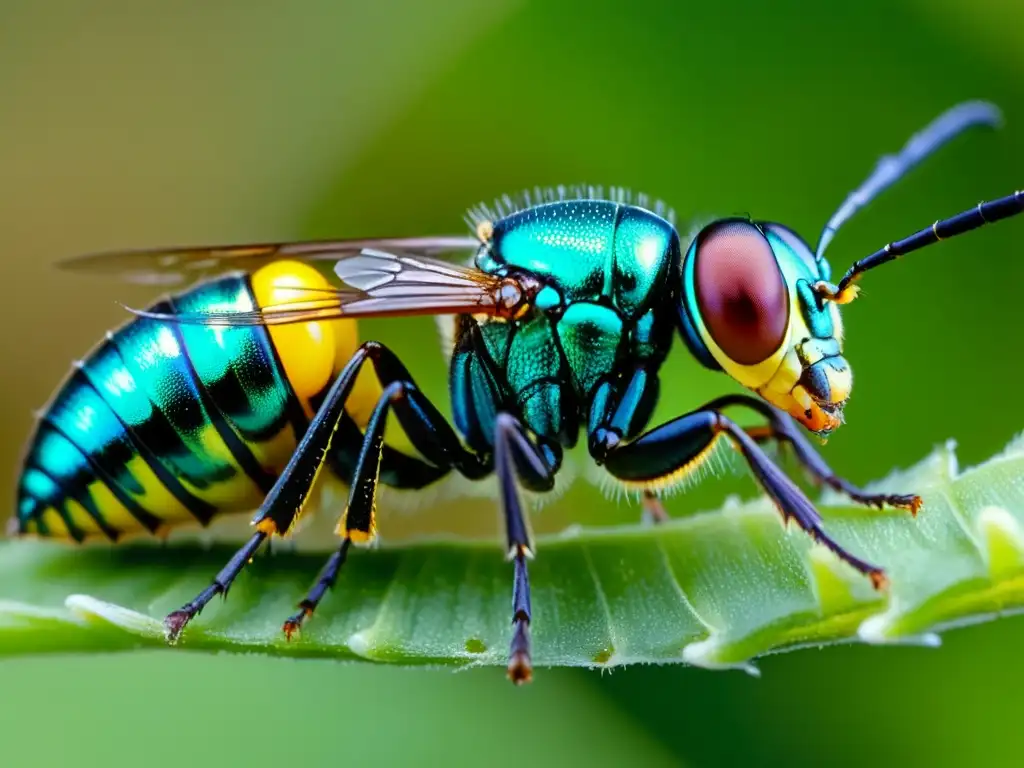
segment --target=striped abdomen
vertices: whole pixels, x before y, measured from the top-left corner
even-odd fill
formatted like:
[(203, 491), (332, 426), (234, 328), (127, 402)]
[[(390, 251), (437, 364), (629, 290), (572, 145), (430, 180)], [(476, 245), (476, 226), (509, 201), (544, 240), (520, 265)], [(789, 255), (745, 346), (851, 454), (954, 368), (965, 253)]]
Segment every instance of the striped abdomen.
[[(137, 318), (111, 334), (73, 371), (41, 416), (26, 455), (18, 489), (17, 520), (18, 532), (79, 539), (99, 533), (114, 539), (118, 534), (196, 521), (204, 524), (217, 514), (255, 510), (292, 454), (312, 413), (312, 404), (355, 350), (355, 323), (342, 321), (271, 327), (219, 327)], [(251, 275), (230, 275), (198, 286), (152, 307), (158, 313), (247, 311), (281, 300), (277, 293), (282, 287), (326, 286), (323, 276), (307, 265), (281, 261)], [(294, 290), (284, 298), (295, 300)]]

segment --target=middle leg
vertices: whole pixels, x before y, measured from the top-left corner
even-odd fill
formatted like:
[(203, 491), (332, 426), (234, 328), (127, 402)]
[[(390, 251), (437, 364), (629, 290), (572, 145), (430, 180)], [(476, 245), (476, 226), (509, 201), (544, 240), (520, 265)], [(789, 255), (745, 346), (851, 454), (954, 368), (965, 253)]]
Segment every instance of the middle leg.
[(642, 494), (641, 501), (644, 512), (644, 518), (655, 524), (659, 524), (667, 521), (669, 516), (659, 496), (652, 489), (643, 489)]
[(554, 468), (545, 457), (543, 451), (528, 438), (519, 420), (507, 413), (499, 413), (495, 424), (494, 447), (494, 469), (499, 483), (500, 501), (506, 526), (508, 557), (514, 564), (513, 603), (513, 633), (510, 645), (507, 672), (509, 679), (517, 685), (529, 682), (532, 677), (532, 656), (529, 630), (532, 619), (531, 600), (526, 560), (533, 556), (531, 538), (523, 513), (517, 480), (532, 490), (547, 491), (554, 487)]

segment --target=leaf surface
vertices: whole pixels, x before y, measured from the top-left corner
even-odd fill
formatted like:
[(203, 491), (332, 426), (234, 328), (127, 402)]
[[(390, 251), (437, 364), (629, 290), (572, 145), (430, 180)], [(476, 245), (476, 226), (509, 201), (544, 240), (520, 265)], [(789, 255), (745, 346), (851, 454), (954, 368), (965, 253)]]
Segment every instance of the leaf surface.
[[(770, 652), (841, 642), (937, 644), (940, 629), (990, 618), (1024, 606), (1024, 438), (983, 464), (960, 473), (951, 445), (874, 487), (915, 491), (926, 499), (916, 520), (904, 512), (861, 508), (834, 494), (820, 500), (827, 530), (852, 551), (885, 567), (892, 582), (888, 593), (876, 593), (868, 582), (796, 529), (787, 529), (767, 500), (758, 499), (662, 524), (574, 530), (540, 539), (531, 567), (534, 655), (537, 666), (611, 666), (634, 663), (687, 663), (710, 668), (739, 667), (752, 670), (751, 659)], [(288, 656), (320, 656), (406, 664), (505, 665), (510, 626), (511, 568), (493, 542), (426, 542), (351, 554), (336, 588), (298, 637), (288, 642), (280, 626), (314, 579), (325, 555), (279, 551), (257, 558), (239, 578), (226, 601), (215, 600), (168, 652), (223, 651)], [(80, 548), (34, 541), (11, 541), (0, 544), (0, 655), (166, 648), (159, 619), (198, 593), (233, 552), (231, 545), (149, 544)]]

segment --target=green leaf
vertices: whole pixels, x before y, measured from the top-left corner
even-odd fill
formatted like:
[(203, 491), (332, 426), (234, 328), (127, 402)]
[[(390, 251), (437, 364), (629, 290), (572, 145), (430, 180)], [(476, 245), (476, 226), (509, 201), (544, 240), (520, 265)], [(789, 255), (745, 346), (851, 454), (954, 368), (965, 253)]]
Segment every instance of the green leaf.
[[(644, 662), (683, 662), (710, 668), (738, 667), (753, 671), (750, 659), (769, 652), (846, 641), (937, 644), (937, 630), (993, 617), (1024, 605), (1024, 436), (982, 465), (960, 473), (951, 444), (908, 471), (895, 474), (875, 487), (921, 493), (926, 506), (916, 519), (904, 512), (864, 509), (832, 494), (820, 502), (828, 531), (854, 552), (885, 567), (892, 581), (888, 594), (875, 592), (865, 580), (798, 530), (787, 530), (770, 504), (763, 498), (655, 526), (579, 529), (540, 539), (530, 570), (533, 591), (535, 663), (539, 666), (608, 666)], [(423, 543), (351, 555), (338, 585), (300, 637), (286, 642), (280, 626), (316, 575), (324, 555), (279, 551), (256, 559), (235, 584), (227, 601), (217, 601), (192, 623), (173, 652), (185, 650), (250, 652), (286, 656), (325, 656), (407, 664), (504, 664), (510, 628), (511, 569), (493, 542)], [(0, 653), (8, 655), (56, 651), (110, 651), (165, 646), (159, 618), (195, 595), (233, 552), (229, 545), (150, 545), (78, 548), (19, 540), (0, 545)]]

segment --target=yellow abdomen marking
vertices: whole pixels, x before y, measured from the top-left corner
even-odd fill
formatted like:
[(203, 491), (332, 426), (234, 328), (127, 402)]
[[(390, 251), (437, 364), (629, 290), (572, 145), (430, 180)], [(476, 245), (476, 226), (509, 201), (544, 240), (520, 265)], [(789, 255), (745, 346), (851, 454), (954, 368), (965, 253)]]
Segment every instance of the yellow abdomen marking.
[(49, 507), (42, 512), (40, 516), (40, 520), (47, 529), (49, 537), (58, 538), (71, 538), (70, 533), (63, 519), (55, 508)]
[[(310, 418), (314, 415), (309, 401), (331, 383), (353, 356), (360, 343), (356, 320), (335, 320), (266, 326), (290, 384)], [(298, 261), (279, 261), (257, 270), (251, 277), (254, 297), (259, 307), (286, 304), (295, 308), (324, 306), (325, 294), (316, 289), (333, 287), (326, 277), (314, 267)], [(346, 402), (346, 410), (362, 429), (365, 425), (383, 390), (370, 364), (362, 368)], [(401, 429), (394, 427), (388, 431), (388, 444), (395, 448), (417, 455)]]
[[(356, 348), (356, 323), (352, 321), (311, 322), (268, 326), (267, 329), (288, 380), (309, 416), (313, 415), (309, 400), (328, 385), (335, 370), (336, 357), (341, 349)], [(255, 300), (261, 308), (284, 305), (298, 309), (321, 307), (328, 296), (318, 290), (306, 291), (301, 289), (322, 289), (331, 287), (324, 275), (309, 265), (295, 261), (279, 261), (257, 270), (252, 276), (251, 281)]]

